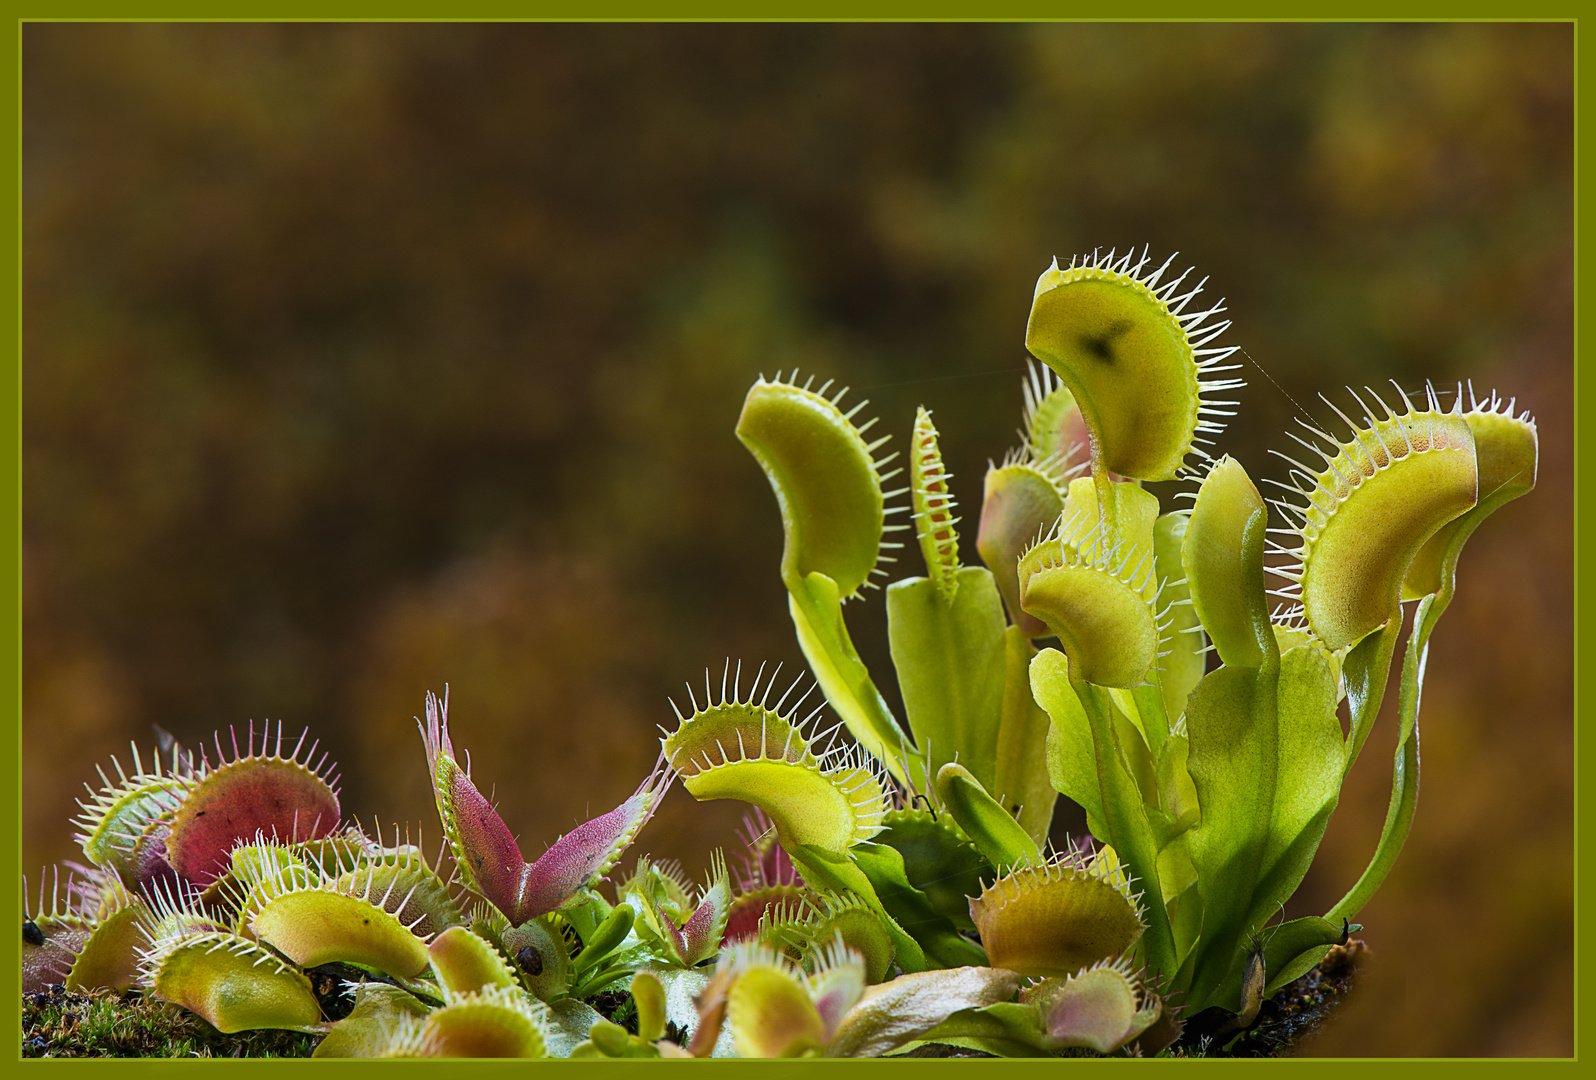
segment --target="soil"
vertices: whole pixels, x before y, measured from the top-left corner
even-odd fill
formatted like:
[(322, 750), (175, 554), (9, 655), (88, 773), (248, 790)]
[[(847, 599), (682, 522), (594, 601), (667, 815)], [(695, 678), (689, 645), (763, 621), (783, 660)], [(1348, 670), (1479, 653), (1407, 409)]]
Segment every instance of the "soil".
[(1171, 1056), (1233, 1057), (1288, 1057), (1303, 1041), (1320, 1029), (1352, 991), (1359, 970), (1368, 963), (1370, 952), (1364, 942), (1355, 938), (1343, 945), (1333, 946), (1320, 965), (1278, 991), (1274, 997), (1264, 1002), (1253, 1024), (1244, 1033), (1225, 1032), (1225, 1023), (1234, 1015), (1219, 1009), (1210, 1009), (1189, 1019), (1182, 1033), (1170, 1050)]

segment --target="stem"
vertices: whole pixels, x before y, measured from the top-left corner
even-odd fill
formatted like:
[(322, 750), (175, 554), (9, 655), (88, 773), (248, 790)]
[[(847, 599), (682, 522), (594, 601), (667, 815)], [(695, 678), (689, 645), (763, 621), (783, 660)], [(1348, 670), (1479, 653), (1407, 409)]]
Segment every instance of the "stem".
[(1424, 597), (1419, 604), (1404, 655), (1399, 693), (1399, 735), (1394, 757), (1392, 791), (1388, 810), (1374, 854), (1364, 872), (1348, 892), (1325, 916), (1332, 922), (1354, 917), (1374, 894), (1391, 870), (1407, 838), (1415, 812), (1419, 781), (1418, 717), (1430, 635), (1451, 599), (1451, 588), (1444, 588), (1441, 592)]
[(1138, 786), (1125, 768), (1113, 723), (1102, 689), (1072, 676), (1070, 681), (1087, 717), (1091, 730), (1106, 824), (1111, 836), (1105, 837), (1140, 886), (1147, 925), (1142, 941), (1148, 963), (1162, 976), (1172, 976), (1176, 970), (1174, 939), (1164, 904), (1156, 861), (1157, 851)]
[(1268, 650), (1251, 686), (1249, 744), (1253, 749), (1251, 787), (1254, 794), (1251, 806), (1236, 807), (1235, 821), (1245, 830), (1241, 842), (1234, 844), (1234, 857), (1223, 865), (1221, 878), (1203, 877), (1204, 863), (1197, 864), (1202, 884), (1222, 887), (1204, 892), (1203, 933), (1194, 951), (1198, 960), (1189, 970), (1191, 980), (1188, 1001), (1198, 1006), (1214, 1004), (1213, 995), (1225, 985), (1238, 958), (1245, 935), (1257, 929), (1252, 920), (1266, 918), (1253, 912), (1277, 797), (1279, 758), (1279, 688), (1280, 660), (1278, 651)]
[(891, 713), (849, 638), (834, 582), (820, 573), (813, 573), (802, 579), (783, 578), (789, 590), (789, 607), (801, 647), (824, 694), (859, 743), (882, 763), (898, 783), (916, 791), (928, 791), (931, 782), (924, 757)]

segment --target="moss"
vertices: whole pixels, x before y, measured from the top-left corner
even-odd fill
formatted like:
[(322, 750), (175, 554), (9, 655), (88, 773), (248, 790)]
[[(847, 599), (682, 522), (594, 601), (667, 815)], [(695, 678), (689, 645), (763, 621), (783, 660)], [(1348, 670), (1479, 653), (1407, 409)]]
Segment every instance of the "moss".
[(23, 1056), (62, 1058), (116, 1057), (308, 1057), (317, 1040), (317, 1036), (281, 1031), (257, 1031), (225, 1036), (197, 1017), (173, 1005), (134, 994), (120, 996), (102, 991), (89, 994), (71, 993), (58, 986), (47, 992), (25, 994), (22, 1002)]

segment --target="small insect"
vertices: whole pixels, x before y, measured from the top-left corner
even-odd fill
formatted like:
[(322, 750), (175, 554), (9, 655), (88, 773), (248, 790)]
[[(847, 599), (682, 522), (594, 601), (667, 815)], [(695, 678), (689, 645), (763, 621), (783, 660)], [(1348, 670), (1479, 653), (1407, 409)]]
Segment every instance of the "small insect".
[[(1235, 1019), (1233, 1030), (1244, 1031), (1254, 1024), (1262, 1005), (1267, 984), (1266, 951), (1279, 927), (1278, 923), (1274, 928), (1261, 927), (1258, 933), (1249, 935), (1249, 953), (1243, 977), (1240, 1010)], [(1278, 914), (1283, 918), (1284, 905), (1280, 902)], [(1266, 929), (1271, 930), (1266, 937), (1262, 931)]]
[(1235, 1030), (1243, 1031), (1251, 1027), (1258, 1015), (1263, 1003), (1267, 980), (1265, 957), (1265, 945), (1255, 939), (1253, 946), (1248, 958), (1243, 979), (1241, 995), (1241, 1011), (1236, 1015)]
[(46, 939), (44, 934), (34, 921), (25, 919), (23, 923), (22, 932), (24, 943), (35, 946), (41, 946), (45, 944)]
[(517, 963), (527, 975), (535, 977), (541, 975), (543, 970), (543, 962), (540, 953), (531, 945), (526, 945), (521, 947), (517, 954)]

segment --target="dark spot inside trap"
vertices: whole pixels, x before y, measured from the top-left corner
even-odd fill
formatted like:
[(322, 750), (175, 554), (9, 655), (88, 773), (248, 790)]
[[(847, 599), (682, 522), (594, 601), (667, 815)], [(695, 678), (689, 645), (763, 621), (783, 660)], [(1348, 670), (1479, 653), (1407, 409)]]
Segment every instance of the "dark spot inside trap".
[(363, 918), (363, 924), (368, 926), (370, 922), (369, 918), (365, 918), (364, 920)]
[(1083, 335), (1079, 340), (1079, 344), (1088, 354), (1105, 363), (1111, 365), (1115, 362), (1114, 349), (1115, 340), (1122, 336), (1133, 328), (1133, 324), (1126, 319), (1112, 323), (1102, 335)]
[(46, 939), (41, 929), (31, 920), (23, 920), (23, 941), (30, 945), (41, 946), (45, 944)]
[(195, 817), (205, 816), (206, 812), (202, 810), (195, 813)]
[(519, 950), (516, 957), (518, 965), (530, 976), (536, 977), (542, 974), (543, 968), (543, 962), (540, 954), (532, 945), (525, 945)]

